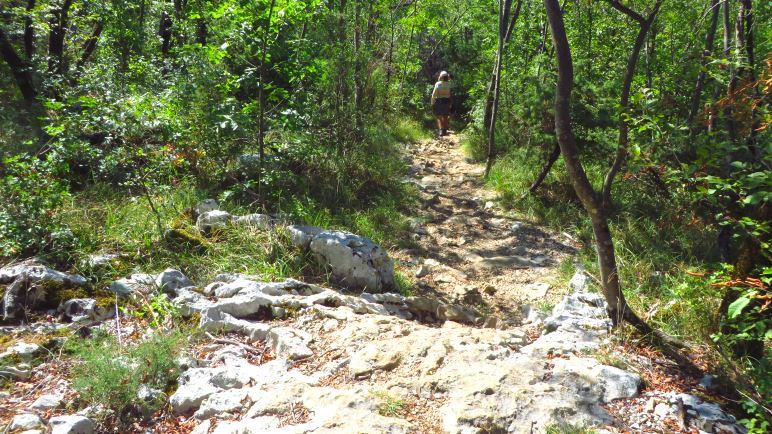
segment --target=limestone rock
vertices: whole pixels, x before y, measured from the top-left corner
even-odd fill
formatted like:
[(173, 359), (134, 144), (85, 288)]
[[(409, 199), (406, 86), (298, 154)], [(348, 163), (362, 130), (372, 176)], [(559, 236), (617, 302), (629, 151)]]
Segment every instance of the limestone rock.
[(63, 398), (61, 395), (47, 394), (39, 397), (29, 406), (30, 409), (40, 411), (45, 411), (57, 408), (62, 404)]
[(474, 262), (473, 267), (479, 270), (493, 270), (503, 268), (528, 268), (541, 266), (541, 264), (524, 256), (512, 255), (510, 256), (498, 256), (486, 258), (482, 258)]
[(314, 237), (323, 232), (323, 229), (314, 226), (296, 225), (287, 226), (287, 230), (290, 236), (293, 245), (303, 250), (309, 250), (310, 244)]
[(370, 292), (382, 292), (394, 286), (393, 270), (394, 266), (386, 251), (368, 239), (349, 233), (334, 231), (327, 231), (319, 234), (310, 242), (310, 249), (320, 263), (330, 266), (334, 278), (338, 280), (347, 287), (357, 289), (365, 289)]
[(267, 230), (271, 229), (272, 225), (270, 216), (263, 214), (259, 214), (255, 213), (237, 217), (233, 221), (234, 225), (257, 228), (263, 230)]
[(121, 256), (120, 254), (110, 253), (98, 253), (94, 254), (90, 254), (82, 261), (82, 265), (83, 265), (93, 270), (109, 268), (113, 262), (118, 260)]
[(353, 355), (349, 364), (349, 368), (353, 376), (358, 377), (368, 375), (377, 370), (390, 371), (398, 366), (403, 356), (401, 349), (384, 342), (385, 343), (371, 344), (367, 346)]
[(178, 289), (188, 287), (194, 286), (194, 283), (184, 275), (181, 271), (172, 268), (168, 268), (157, 275), (155, 279), (155, 285), (164, 292), (174, 295)]
[(65, 416), (52, 417), (49, 421), (49, 425), (51, 429), (51, 434), (91, 434), (95, 433), (96, 425), (91, 419), (83, 416), (73, 415)]
[(8, 348), (2, 353), (0, 353), (0, 360), (10, 357), (14, 356), (19, 358), (23, 361), (28, 362), (43, 349), (39, 345), (32, 343), (18, 342)]
[(30, 430), (44, 427), (45, 426), (41, 418), (35, 414), (29, 413), (24, 413), (16, 415), (12, 420), (8, 428), (11, 433), (17, 430)]
[(0, 284), (9, 284), (20, 278), (26, 279), (28, 283), (38, 283), (50, 285), (57, 285), (65, 287), (81, 287), (87, 285), (87, 281), (83, 276), (65, 273), (52, 269), (33, 259), (0, 268)]
[(205, 199), (194, 206), (192, 210), (193, 218), (196, 219), (202, 214), (212, 211), (219, 210), (219, 206), (218, 202), (214, 199), (208, 198), (210, 199)]
[(297, 360), (309, 357), (313, 355), (313, 351), (308, 347), (308, 343), (311, 341), (311, 337), (308, 333), (288, 327), (272, 327), (268, 333), (267, 341), (278, 357), (290, 360)]
[(232, 217), (228, 212), (220, 210), (206, 211), (197, 217), (196, 226), (201, 232), (207, 232), (218, 229), (223, 229), (231, 223)]
[(50, 268), (33, 259), (0, 268), (0, 284), (7, 284), (2, 300), (2, 315), (5, 320), (14, 319), (26, 308), (35, 308), (44, 302), (48, 294), (53, 290), (83, 287), (87, 285), (86, 279), (79, 275), (64, 273)]
[(699, 429), (707, 432), (738, 433), (744, 433), (748, 431), (745, 428), (739, 425), (734, 417), (724, 412), (721, 407), (717, 404), (705, 401), (701, 398), (694, 395), (682, 393), (675, 393), (671, 392), (666, 395), (672, 405), (680, 400), (687, 411), (693, 412), (691, 423)]
[(132, 295), (136, 292), (143, 294), (146, 294), (156, 288), (155, 281), (155, 277), (149, 274), (141, 273), (133, 274), (127, 278), (122, 278), (115, 281), (111, 284), (108, 290), (122, 297), (128, 297)]
[(184, 288), (183, 288), (176, 291), (177, 295), (172, 301), (178, 306), (180, 307), (180, 314), (184, 317), (188, 318), (195, 313), (199, 313), (205, 309), (213, 305), (213, 303), (200, 293)]
[(247, 395), (247, 391), (240, 389), (231, 389), (215, 393), (206, 398), (194, 415), (197, 419), (202, 420), (212, 417), (227, 418), (235, 412), (237, 412), (244, 408), (244, 401)]
[(65, 301), (58, 309), (64, 318), (76, 322), (84, 320), (101, 321), (111, 318), (115, 315), (115, 309), (111, 306), (103, 307), (97, 306), (97, 300), (88, 298), (78, 298)]

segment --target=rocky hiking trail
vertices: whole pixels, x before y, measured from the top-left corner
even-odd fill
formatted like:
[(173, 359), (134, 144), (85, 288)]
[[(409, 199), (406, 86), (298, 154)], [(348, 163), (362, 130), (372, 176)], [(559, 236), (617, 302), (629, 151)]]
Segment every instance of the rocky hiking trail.
[[(743, 432), (731, 416), (703, 398), (709, 395), (709, 383), (696, 395), (684, 393), (697, 385), (679, 378), (670, 385), (645, 383), (678, 370), (655, 354), (641, 355), (610, 341), (610, 324), (601, 295), (591, 292), (588, 276), (578, 271), (565, 289), (556, 283), (557, 266), (575, 252), (572, 238), (515, 220), (498, 211), (482, 181), (482, 166), (466, 162), (453, 135), (410, 147), (411, 179), (421, 190), (422, 205), (411, 225), (418, 248), (388, 252), (363, 237), (319, 228), (273, 224), (268, 216), (230, 216), (210, 201), (197, 220), (202, 231), (231, 224), (250, 224), (257, 230), (286, 230), (296, 246), (330, 267), (333, 276), (350, 289), (333, 289), (299, 281), (265, 282), (254, 276), (223, 273), (210, 282), (192, 282), (179, 271), (169, 269), (157, 275), (137, 274), (115, 282), (110, 290), (125, 297), (161, 290), (177, 303), (207, 336), (178, 361), (181, 371), (177, 387), (169, 392), (168, 406), (132, 427), (131, 432), (254, 433), (524, 433), (572, 432), (570, 427), (591, 427), (598, 432), (628, 433), (705, 432)], [(22, 362), (7, 370), (16, 380), (10, 392), (2, 392), (0, 417), (8, 432), (92, 433), (108, 430), (95, 422), (95, 408), (73, 408), (74, 395), (59, 359), (53, 358), (32, 370)], [(119, 324), (124, 337), (142, 336), (143, 328), (126, 317), (112, 318), (89, 303), (67, 301), (59, 311), (63, 318), (116, 333)], [(0, 269), (0, 283), (29, 291), (42, 283), (86, 284), (72, 276), (31, 262)], [(415, 295), (394, 294), (392, 257), (416, 276)], [(1, 355), (26, 361), (44, 350), (36, 344), (17, 342)], [(52, 319), (52, 323), (25, 325), (27, 331), (75, 327)], [(611, 352), (630, 362), (621, 368), (602, 363)], [(4, 313), (13, 310), (7, 294), (19, 295), (9, 289), (4, 298)], [(3, 327), (3, 335), (19, 334), (20, 328)], [(549, 313), (533, 306), (556, 305)]]

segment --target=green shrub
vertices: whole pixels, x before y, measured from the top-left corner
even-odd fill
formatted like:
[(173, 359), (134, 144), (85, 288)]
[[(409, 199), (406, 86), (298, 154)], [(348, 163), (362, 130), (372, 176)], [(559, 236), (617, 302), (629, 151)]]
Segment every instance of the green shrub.
[(120, 345), (115, 337), (104, 334), (97, 335), (92, 338), (81, 338), (68, 342), (65, 348), (69, 353), (73, 361), (72, 373), (72, 384), (82, 400), (91, 405), (100, 404), (119, 415), (131, 410), (150, 406), (149, 410), (155, 410), (160, 403), (141, 403), (137, 395), (141, 385), (165, 391), (173, 384), (179, 373), (175, 361), (180, 352), (185, 336), (181, 331), (175, 331), (170, 333), (156, 333), (143, 342)]
[[(41, 160), (36, 157), (20, 155), (4, 159), (0, 165), (0, 257), (35, 254), (51, 247), (57, 239), (61, 242), (66, 237), (57, 214), (57, 209), (68, 196), (67, 186), (58, 177), (60, 169), (54, 158)], [(58, 233), (60, 236), (51, 236)]]

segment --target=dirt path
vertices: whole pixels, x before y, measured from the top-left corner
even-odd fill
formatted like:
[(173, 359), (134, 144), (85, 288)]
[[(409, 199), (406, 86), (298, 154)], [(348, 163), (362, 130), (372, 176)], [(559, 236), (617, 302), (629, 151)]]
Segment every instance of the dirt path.
[(419, 291), (422, 295), (435, 295), (445, 300), (473, 306), (486, 315), (495, 315), (509, 325), (520, 324), (520, 306), (527, 304), (552, 304), (561, 294), (553, 286), (559, 264), (575, 253), (572, 241), (563, 235), (550, 233), (542, 228), (512, 218), (499, 209), (493, 201), (495, 193), (485, 187), (483, 178), (484, 166), (468, 162), (458, 144), (460, 139), (455, 133), (442, 138), (429, 140), (416, 144), (411, 151), (411, 175), (421, 191), (422, 205), (413, 223), (414, 236), (420, 247), (417, 251), (407, 252), (406, 259), (417, 266), (416, 274)]

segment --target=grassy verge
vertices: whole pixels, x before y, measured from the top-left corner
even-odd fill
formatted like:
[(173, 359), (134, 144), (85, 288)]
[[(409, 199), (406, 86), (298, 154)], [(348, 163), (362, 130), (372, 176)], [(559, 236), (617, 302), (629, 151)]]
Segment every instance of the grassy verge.
[[(74, 264), (75, 271), (97, 280), (97, 286), (134, 272), (158, 272), (168, 267), (178, 268), (195, 281), (205, 281), (220, 273), (233, 272), (252, 274), (267, 280), (306, 277), (310, 274), (319, 274), (281, 231), (265, 231), (253, 228), (233, 227), (205, 237), (197, 233), (190, 211), (197, 202), (210, 197), (218, 198), (221, 208), (236, 215), (266, 211), (229, 193), (233, 186), (205, 186), (191, 178), (182, 178), (173, 185), (156, 186), (146, 195), (126, 192), (111, 185), (99, 183), (71, 195), (57, 215), (78, 241), (65, 252), (67, 264)], [(267, 211), (291, 222), (349, 231), (369, 238), (387, 248), (410, 247), (408, 216), (417, 198), (417, 191), (409, 184), (400, 182), (406, 168), (403, 151), (407, 144), (426, 138), (426, 132), (415, 122), (402, 120), (389, 127), (381, 126), (368, 129), (363, 149), (352, 151), (350, 160), (336, 163), (346, 167), (307, 163), (305, 174), (311, 182), (294, 184), (302, 191), (277, 192), (271, 196), (277, 198)], [(118, 253), (121, 257), (100, 270), (94, 270), (86, 263), (88, 255), (99, 252)], [(340, 182), (340, 192), (330, 199), (330, 184), (341, 170), (353, 176)], [(397, 280), (402, 291), (409, 291), (410, 280), (398, 272)], [(170, 242), (159, 228), (175, 228), (175, 240)], [(319, 176), (320, 182), (313, 182), (313, 176)]]

